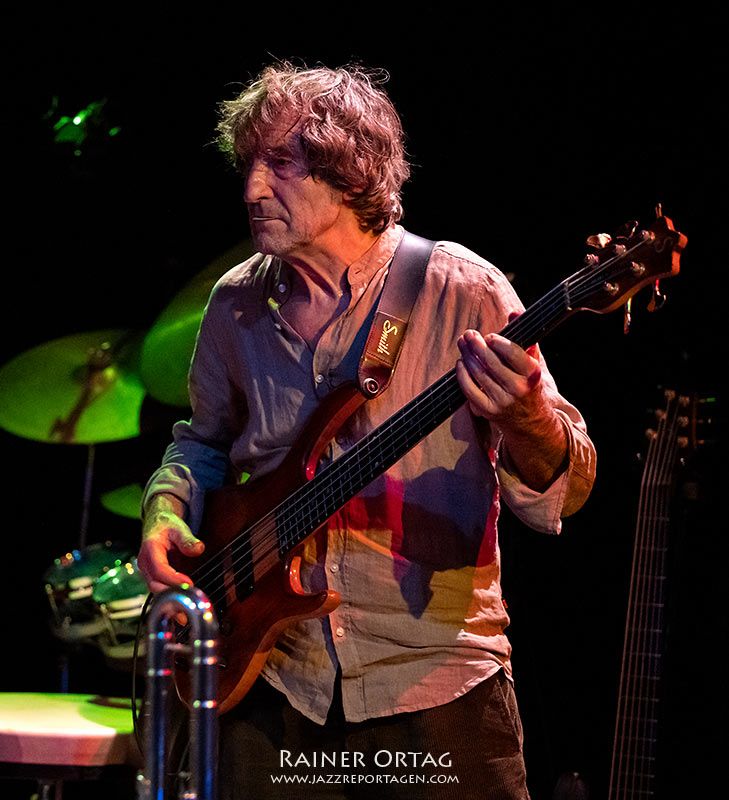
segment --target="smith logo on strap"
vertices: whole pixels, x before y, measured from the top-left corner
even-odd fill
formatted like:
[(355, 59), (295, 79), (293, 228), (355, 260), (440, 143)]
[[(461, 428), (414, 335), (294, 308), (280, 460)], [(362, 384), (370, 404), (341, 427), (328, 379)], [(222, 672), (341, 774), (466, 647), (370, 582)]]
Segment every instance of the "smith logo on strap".
[[(376, 356), (384, 360), (391, 365), (394, 357), (399, 347), (399, 342), (407, 323), (398, 320), (399, 325), (394, 325), (389, 318), (379, 312), (375, 319), (375, 326), (381, 326), (381, 332), (376, 350)], [(384, 320), (377, 319), (384, 316)]]

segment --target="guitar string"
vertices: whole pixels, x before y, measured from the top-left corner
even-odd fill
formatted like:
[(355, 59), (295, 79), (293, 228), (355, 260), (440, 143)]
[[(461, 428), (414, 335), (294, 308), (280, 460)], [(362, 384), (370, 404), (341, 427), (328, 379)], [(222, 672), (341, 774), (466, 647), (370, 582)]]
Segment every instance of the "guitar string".
[[(518, 334), (522, 334), (522, 341), (545, 327), (544, 319), (550, 320), (547, 312), (553, 312), (564, 305), (564, 291), (568, 282), (574, 282), (574, 287), (570, 295), (576, 299), (588, 296), (593, 290), (591, 284), (605, 283), (605, 274), (614, 263), (623, 260), (644, 242), (640, 242), (626, 252), (610, 259), (595, 267), (586, 267), (579, 271), (571, 278), (557, 285), (532, 307), (537, 324), (533, 324), (529, 315), (525, 321), (523, 314), (504, 328), (502, 334), (507, 335), (514, 340)], [(252, 527), (236, 537), (218, 555), (219, 564), (214, 564), (215, 555), (201, 569), (207, 568), (208, 573), (216, 571), (223, 563), (224, 558), (230, 558), (236, 547), (235, 542), (239, 536), (247, 540), (241, 542), (241, 548), (246, 551), (242, 557), (248, 558), (248, 541), (246, 535), (257, 534), (258, 538), (267, 537), (276, 531), (276, 512), (280, 510), (280, 505)], [(257, 562), (242, 575), (236, 579), (245, 583), (253, 577), (253, 570), (258, 563), (280, 549), (280, 538), (276, 535), (276, 541), (271, 543), (268, 549), (259, 555)], [(205, 582), (206, 576), (196, 574), (196, 580)], [(302, 487), (302, 491), (310, 488), (311, 482)], [(630, 270), (630, 266), (623, 270), (623, 274)], [(444, 377), (451, 377), (450, 372)], [(524, 332), (518, 329), (525, 328)], [(590, 285), (589, 291), (585, 290)]]
[[(273, 543), (275, 540), (276, 544), (272, 550), (277, 551), (279, 546), (278, 543), (279, 540), (278, 535), (279, 531), (273, 530), (273, 536), (270, 541)], [(296, 520), (296, 511), (295, 508), (293, 512), (288, 514), (289, 519), (293, 519), (295, 524), (301, 526), (302, 522), (301, 520)], [(232, 584), (236, 583), (236, 579), (223, 584), (222, 589), (224, 591), (231, 587)], [(217, 599), (222, 599), (218, 596), (216, 600), (217, 592), (211, 592), (211, 597), (210, 595), (211, 602), (217, 602)], [(322, 491), (326, 491), (326, 485), (332, 483), (331, 479), (325, 482), (324, 490)], [(307, 531), (307, 533), (314, 528), (310, 525)], [(346, 479), (351, 481), (351, 475)], [(311, 516), (311, 509), (307, 513)], [(267, 526), (270, 533), (270, 526)], [(249, 572), (249, 577), (253, 577), (252, 576)]]
[[(641, 491), (641, 505), (639, 521), (643, 521), (643, 530), (636, 534), (635, 571), (642, 584), (643, 596), (637, 604), (632, 603), (634, 581), (631, 577), (631, 601), (628, 609), (634, 612), (625, 632), (631, 631), (630, 645), (625, 644), (632, 663), (639, 663), (641, 670), (628, 669), (628, 686), (621, 677), (621, 692), (625, 687), (625, 696), (619, 700), (619, 716), (623, 722), (620, 758), (616, 772), (615, 763), (618, 735), (617, 725), (611, 777), (611, 793), (614, 782), (622, 777), (627, 778), (633, 791), (645, 792), (650, 790), (651, 783), (655, 758), (656, 714), (663, 621), (663, 612), (667, 517), (660, 512), (666, 508), (669, 472), (675, 457), (675, 420), (677, 412), (675, 406), (666, 410), (658, 425), (658, 432), (649, 445), (649, 456), (643, 482), (651, 488), (649, 492)], [(643, 731), (639, 727), (648, 715), (650, 721)], [(631, 727), (632, 736), (626, 735), (625, 726)], [(628, 767), (623, 767), (623, 760), (630, 762)], [(647, 675), (643, 669), (648, 664)]]
[[(232, 583), (237, 583), (241, 581), (245, 584), (252, 578), (256, 565), (261, 563), (261, 560), (271, 556), (275, 552), (279, 551), (282, 547), (280, 535), (280, 529), (276, 530), (273, 516), (269, 514), (269, 519), (263, 521), (263, 523), (256, 526), (257, 530), (252, 532), (259, 532), (259, 538), (270, 538), (270, 544), (267, 549), (262, 553), (258, 552), (256, 562), (251, 564), (241, 575), (236, 574), (232, 581), (224, 582), (218, 591), (210, 592), (216, 596), (221, 589), (225, 593)], [(249, 551), (247, 542), (242, 542), (238, 549), (244, 549), (243, 558), (249, 561)], [(224, 551), (231, 555), (234, 551), (235, 545), (233, 542)], [(587, 278), (591, 278), (594, 283), (597, 270), (593, 268)], [(233, 563), (233, 569), (235, 570), (236, 564), (240, 562), (240, 556)], [(561, 293), (562, 285), (554, 288)], [(513, 327), (518, 327), (518, 322), (519, 318), (516, 319)], [(217, 599), (211, 598), (211, 602), (217, 602)], [(284, 545), (289, 536), (285, 536)], [(309, 528), (307, 533), (313, 529)], [(624, 258), (623, 254), (620, 258)]]
[(652, 667), (640, 653), (646, 649), (645, 633), (655, 612), (655, 591), (651, 579), (650, 565), (653, 534), (657, 523), (656, 515), (657, 499), (660, 492), (659, 484), (663, 454), (663, 446), (668, 419), (666, 415), (659, 421), (657, 445), (658, 456), (654, 464), (654, 474), (650, 484), (647, 513), (645, 522), (646, 532), (643, 538), (638, 575), (642, 592), (642, 601), (639, 605), (634, 625), (632, 654), (633, 670), (637, 684), (631, 715), (631, 725), (630, 754), (633, 766), (630, 782), (633, 791), (642, 791), (646, 782), (646, 771), (651, 769), (651, 765), (647, 757), (651, 753), (650, 739), (652, 735), (649, 724), (642, 730), (640, 724), (646, 703), (652, 696)]
[[(657, 710), (661, 652), (657, 632), (662, 630), (664, 620), (665, 586), (664, 554), (667, 541), (667, 504), (670, 487), (668, 480), (671, 465), (675, 454), (678, 405), (674, 395), (672, 408), (665, 421), (658, 472), (653, 495), (651, 537), (650, 545), (647, 555), (648, 563), (646, 567), (649, 591), (649, 603), (643, 615), (649, 617), (645, 627), (647, 634), (644, 644), (647, 654), (644, 664), (647, 685), (648, 707), (653, 709), (645, 737), (638, 737), (638, 743), (643, 738), (642, 759), (650, 767), (651, 773), (645, 773), (640, 786), (651, 785), (655, 765), (657, 730)], [(645, 718), (647, 709), (643, 709)]]
[(609, 794), (611, 799), (616, 796), (613, 792), (614, 786), (618, 792), (623, 788), (621, 782), (624, 775), (629, 775), (624, 766), (624, 761), (628, 757), (625, 749), (626, 729), (629, 724), (630, 700), (635, 691), (633, 674), (630, 666), (632, 662), (630, 656), (633, 646), (634, 614), (630, 610), (636, 607), (636, 575), (638, 567), (639, 549), (643, 530), (641, 526), (644, 519), (644, 512), (648, 483), (648, 468), (653, 463), (656, 440), (652, 438), (649, 443), (646, 468), (643, 472), (639, 497), (639, 512), (633, 548), (632, 571), (629, 587), (628, 610), (624, 638), (618, 704)]
[(636, 579), (638, 583), (639, 593), (634, 615), (629, 656), (631, 665), (632, 686), (629, 698), (627, 750), (626, 759), (631, 766), (628, 776), (629, 787), (633, 792), (638, 788), (636, 784), (641, 783), (645, 764), (637, 759), (647, 745), (648, 741), (640, 741), (639, 718), (645, 698), (651, 696), (645, 673), (645, 660), (639, 657), (639, 652), (642, 648), (641, 633), (645, 628), (645, 617), (652, 599), (652, 594), (648, 579), (647, 555), (650, 544), (650, 533), (653, 528), (656, 485), (656, 474), (660, 465), (661, 449), (666, 421), (664, 416), (659, 422), (655, 443), (657, 453), (651, 464), (646, 501), (646, 506), (638, 552)]
[[(277, 515), (277, 512), (280, 512), (280, 507), (278, 507), (269, 512), (269, 513), (261, 522), (265, 523), (268, 518), (269, 520), (273, 518)], [(295, 502), (296, 502), (296, 492), (292, 497), (291, 499)], [(309, 484), (305, 484), (305, 488), (310, 486), (310, 482)], [(204, 575), (200, 575), (198, 572), (198, 576), (204, 578)], [(425, 389), (426, 393), (429, 392), (429, 389)], [(206, 566), (211, 566), (209, 561)], [(506, 331), (509, 327), (508, 325), (504, 330)], [(516, 326), (514, 327), (518, 327), (520, 326)], [(427, 396), (425, 399), (427, 400)], [(385, 425), (388, 423), (384, 423)], [(215, 567), (210, 567), (213, 568)]]
[(670, 481), (671, 469), (675, 462), (677, 451), (677, 425), (679, 406), (677, 399), (674, 395), (672, 408), (665, 425), (665, 435), (662, 442), (662, 457), (660, 463), (660, 469), (654, 492), (652, 538), (649, 556), (648, 574), (652, 589), (651, 602), (647, 609), (649, 620), (647, 627), (649, 660), (646, 664), (650, 671), (647, 677), (649, 692), (649, 707), (655, 712), (650, 716), (649, 734), (646, 738), (644, 761), (650, 760), (651, 776), (646, 775), (643, 783), (651, 784), (657, 751), (657, 723), (659, 695), (660, 670), (662, 659), (662, 634), (665, 610), (665, 566), (668, 541), (668, 504), (671, 488)]
[(632, 765), (626, 766), (625, 762), (629, 761), (632, 738), (628, 733), (630, 727), (634, 701), (638, 691), (634, 672), (632, 655), (635, 645), (635, 619), (640, 599), (637, 595), (640, 589), (638, 577), (641, 567), (641, 547), (644, 536), (645, 521), (652, 467), (655, 461), (655, 452), (658, 446), (658, 439), (654, 436), (649, 443), (646, 468), (644, 469), (639, 499), (639, 513), (633, 548), (632, 571), (630, 583), (620, 682), (620, 692), (613, 753), (613, 768), (611, 772), (610, 797), (614, 798), (613, 785), (621, 796), (625, 779), (631, 781), (633, 773)]
[[(356, 470), (359, 454), (353, 448), (330, 466), (337, 465), (337, 471), (323, 472), (313, 479), (318, 485), (311, 487), (312, 481), (306, 484), (288, 500), (283, 518), (272, 520), (269, 513), (262, 526), (257, 524), (247, 530), (260, 538), (273, 531), (274, 537), (270, 539), (271, 547), (261, 555), (257, 563), (278, 550), (289, 541), (290, 536), (296, 537), (298, 527), (308, 532), (312, 531), (311, 523), (308, 527), (305, 522), (316, 513), (317, 506), (308, 498), (300, 496), (306, 491), (314, 489), (313, 494), (320, 497), (331, 492), (333, 488), (341, 493), (344, 487), (355, 482), (352, 473), (351, 464), (353, 460)], [(373, 440), (366, 443), (372, 451), (382, 444), (378, 441)], [(241, 576), (244, 582), (253, 575), (249, 570)], [(397, 441), (389, 443), (392, 450), (396, 449)], [(426, 404), (428, 398), (423, 398), (420, 404)], [(340, 464), (349, 455), (348, 463)], [(293, 526), (294, 530), (291, 534), (287, 529)], [(265, 531), (262, 535), (261, 530)]]
[(647, 562), (652, 544), (651, 534), (655, 526), (656, 497), (663, 456), (663, 443), (665, 439), (665, 429), (668, 422), (667, 410), (659, 419), (658, 430), (654, 439), (655, 453), (650, 466), (644, 516), (636, 566), (636, 579), (639, 590), (633, 618), (629, 656), (631, 667), (632, 684), (630, 693), (627, 718), (629, 734), (626, 738), (626, 760), (630, 766), (627, 785), (633, 791), (640, 791), (644, 782), (645, 770), (650, 767), (644, 756), (650, 746), (650, 732), (639, 728), (642, 709), (652, 694), (650, 669), (646, 675), (646, 659), (639, 657), (645, 646), (644, 633), (655, 609), (652, 605), (655, 599), (650, 580), (650, 568)]
[[(546, 308), (551, 311), (564, 304), (555, 301), (563, 300), (565, 280), (531, 307), (536, 311), (541, 312), (541, 317), (537, 319), (537, 326), (533, 325), (530, 318), (525, 319), (523, 314), (503, 329), (503, 334), (521, 334), (525, 338), (544, 327), (544, 319), (546, 315), (543, 307), (547, 305), (546, 300), (552, 304)], [(579, 298), (590, 294), (585, 292), (585, 284), (604, 283), (604, 275), (600, 274), (607, 271), (612, 264), (625, 258), (626, 253), (609, 260), (598, 267), (583, 268), (584, 275), (580, 276), (580, 271), (568, 281), (573, 281), (577, 290), (573, 290), (572, 296)], [(246, 534), (250, 535), (255, 533), (260, 538), (268, 537), (277, 528), (275, 521), (278, 508), (273, 510), (261, 520), (254, 527), (243, 532), (243, 539)], [(270, 557), (272, 553), (278, 551), (280, 547), (280, 540), (277, 534), (275, 543), (272, 539), (269, 548), (261, 553), (259, 547), (259, 557), (256, 563), (243, 574), (238, 576), (237, 580), (245, 583), (253, 577), (252, 570), (263, 559)], [(229, 559), (236, 547), (235, 539), (219, 554), (221, 563), (226, 555)], [(214, 557), (204, 566), (209, 567), (207, 573), (214, 572), (220, 566), (213, 564)], [(245, 551), (243, 557), (248, 559), (248, 540), (241, 542), (241, 548)], [(196, 572), (196, 580), (203, 582), (206, 578), (205, 574), (198, 576)], [(311, 482), (300, 488), (304, 490), (311, 488)], [(631, 251), (640, 246), (638, 243)], [(520, 326), (525, 331), (519, 331)], [(223, 586), (223, 592), (228, 587)], [(518, 324), (521, 319), (523, 324)], [(235, 561), (232, 568), (235, 568)], [(446, 377), (450, 377), (449, 373)]]

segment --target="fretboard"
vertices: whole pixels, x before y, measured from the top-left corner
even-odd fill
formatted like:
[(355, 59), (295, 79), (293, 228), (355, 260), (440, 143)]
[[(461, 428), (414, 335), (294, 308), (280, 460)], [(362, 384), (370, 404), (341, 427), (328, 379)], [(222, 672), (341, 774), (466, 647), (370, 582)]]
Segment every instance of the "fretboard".
[[(334, 462), (319, 471), (313, 479), (304, 485), (275, 510), (276, 523), (281, 555), (289, 552), (365, 487), (394, 464), (453, 414), (465, 401), (453, 368), (356, 444)], [(537, 342), (572, 312), (568, 302), (567, 280), (565, 281), (511, 322), (501, 331), (501, 335), (526, 348)]]
[(664, 616), (666, 597), (666, 564), (670, 519), (669, 512), (678, 458), (678, 427), (679, 411), (676, 395), (669, 395), (667, 408), (660, 418), (657, 432), (652, 430), (641, 486), (625, 633), (609, 792), (609, 800), (623, 800), (653, 797), (655, 787), (661, 675), (664, 646)]

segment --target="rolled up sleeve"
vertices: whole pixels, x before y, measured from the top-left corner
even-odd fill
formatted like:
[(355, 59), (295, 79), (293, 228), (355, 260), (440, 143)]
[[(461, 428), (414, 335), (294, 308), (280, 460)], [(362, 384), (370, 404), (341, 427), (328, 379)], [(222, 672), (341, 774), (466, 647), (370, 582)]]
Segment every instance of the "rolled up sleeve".
[(560, 405), (555, 410), (563, 424), (568, 440), (568, 462), (563, 472), (542, 492), (532, 490), (522, 482), (503, 450), (498, 447), (496, 468), (500, 484), (501, 495), (509, 507), (520, 520), (533, 529), (541, 532), (558, 534), (561, 530), (561, 520), (580, 509), (589, 495), (595, 478), (596, 462), (595, 448), (586, 431), (584, 420), (576, 409), (560, 397)]

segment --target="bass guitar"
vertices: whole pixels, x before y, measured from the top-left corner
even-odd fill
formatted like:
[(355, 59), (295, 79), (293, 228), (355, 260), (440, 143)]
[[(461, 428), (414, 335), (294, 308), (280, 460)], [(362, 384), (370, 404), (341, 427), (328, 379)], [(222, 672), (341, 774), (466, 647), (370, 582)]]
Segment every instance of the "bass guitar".
[[(214, 605), (220, 622), (219, 712), (227, 712), (242, 699), (258, 675), (281, 632), (296, 620), (326, 615), (337, 607), (341, 597), (330, 590), (308, 595), (301, 586), (297, 548), (363, 488), (389, 468), (465, 403), (453, 368), (327, 467), (316, 470), (322, 453), (345, 420), (366, 400), (357, 386), (342, 387), (331, 393), (313, 415), (305, 434), (275, 472), (251, 484), (225, 486), (208, 494), (200, 534), (207, 547), (199, 559), (173, 558), (174, 566), (192, 577)], [(586, 257), (584, 266), (545, 295), (504, 328), (500, 334), (528, 349), (579, 309), (605, 313), (619, 308), (642, 287), (678, 273), (681, 253), (687, 241), (667, 217), (659, 216), (652, 226), (639, 231), (633, 223), (605, 246)], [(175, 662), (175, 679), (179, 695), (189, 703), (189, 663), (182, 653)], [(186, 632), (183, 626), (177, 638), (183, 640)]]
[(608, 796), (609, 800), (635, 800), (656, 795), (657, 787), (657, 766), (666, 609), (672, 502), (675, 497), (679, 472), (688, 455), (696, 450), (701, 441), (697, 437), (698, 407), (705, 400), (665, 390), (665, 408), (656, 412), (657, 425), (646, 432), (649, 442), (641, 481), (630, 584)]

